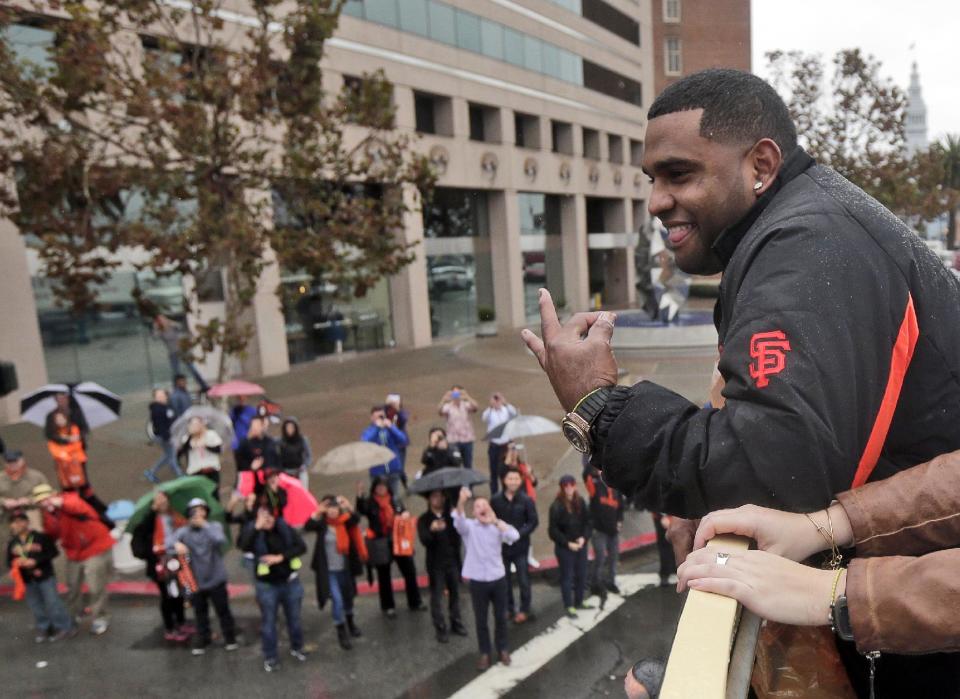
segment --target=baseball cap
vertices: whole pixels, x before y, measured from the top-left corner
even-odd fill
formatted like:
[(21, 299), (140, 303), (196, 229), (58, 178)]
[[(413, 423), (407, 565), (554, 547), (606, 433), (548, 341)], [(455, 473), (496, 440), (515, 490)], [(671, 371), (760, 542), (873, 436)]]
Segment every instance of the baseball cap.
[(576, 479), (573, 475), (567, 474), (560, 478), (559, 482), (560, 486), (564, 486), (570, 484), (576, 484)]
[(29, 517), (26, 511), (22, 509), (18, 509), (13, 511), (10, 515), (10, 519), (13, 520), (21, 519), (22, 520), (29, 520)]
[(39, 503), (53, 495), (54, 492), (52, 487), (48, 484), (43, 483), (36, 486), (32, 489), (31, 494), (34, 503)]
[(23, 452), (18, 449), (9, 449), (4, 454), (4, 458), (6, 462), (11, 463), (15, 462), (19, 460), (23, 457)]

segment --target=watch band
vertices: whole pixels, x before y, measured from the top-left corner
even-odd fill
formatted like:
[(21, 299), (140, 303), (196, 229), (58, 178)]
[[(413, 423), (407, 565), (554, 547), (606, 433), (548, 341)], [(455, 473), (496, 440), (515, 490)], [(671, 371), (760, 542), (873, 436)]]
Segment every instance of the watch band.
[(577, 404), (571, 412), (580, 415), (591, 427), (603, 409), (612, 388), (608, 386), (595, 389), (580, 399)]
[(846, 595), (841, 595), (836, 600), (833, 605), (831, 605), (829, 618), (831, 629), (840, 639), (847, 641), (853, 641), (854, 639), (851, 621), (850, 620), (848, 603)]

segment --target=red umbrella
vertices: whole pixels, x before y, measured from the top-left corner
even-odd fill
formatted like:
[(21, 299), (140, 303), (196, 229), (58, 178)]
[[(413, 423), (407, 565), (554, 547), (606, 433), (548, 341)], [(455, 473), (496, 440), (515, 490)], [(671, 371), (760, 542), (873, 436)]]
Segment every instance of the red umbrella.
[[(302, 527), (311, 516), (317, 511), (318, 502), (312, 494), (304, 488), (299, 480), (282, 472), (279, 476), (279, 485), (287, 492), (287, 503), (283, 513), (284, 520), (293, 527)], [(253, 492), (255, 475), (252, 471), (239, 472), (239, 480), (238, 489), (241, 495), (246, 496)]]
[(213, 397), (261, 395), (265, 393), (265, 389), (260, 385), (241, 380), (234, 380), (215, 385), (208, 391), (207, 395)]

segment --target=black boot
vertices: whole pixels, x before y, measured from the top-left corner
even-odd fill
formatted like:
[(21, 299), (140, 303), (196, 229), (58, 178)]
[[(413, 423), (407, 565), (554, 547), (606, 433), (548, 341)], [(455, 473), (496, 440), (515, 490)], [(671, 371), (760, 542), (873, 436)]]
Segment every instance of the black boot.
[(338, 624), (336, 627), (339, 644), (344, 650), (348, 650), (352, 649), (352, 644), (345, 624)]
[(350, 634), (352, 637), (357, 638), (361, 637), (363, 635), (360, 629), (356, 625), (354, 621), (354, 617), (351, 613), (346, 616), (346, 624)]

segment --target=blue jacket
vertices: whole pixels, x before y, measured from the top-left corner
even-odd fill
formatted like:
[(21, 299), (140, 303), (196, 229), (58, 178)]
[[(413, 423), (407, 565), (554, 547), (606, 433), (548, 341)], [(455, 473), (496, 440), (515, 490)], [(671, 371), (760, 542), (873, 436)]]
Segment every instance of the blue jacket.
[(369, 425), (361, 435), (361, 440), (387, 447), (397, 456), (388, 463), (372, 467), (369, 471), (371, 477), (381, 476), (390, 473), (400, 473), (404, 470), (399, 457), (400, 451), (408, 445), (409, 439), (403, 432), (393, 425), (384, 428), (380, 428), (374, 425)]

